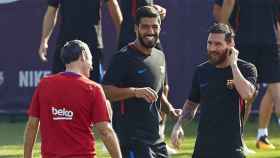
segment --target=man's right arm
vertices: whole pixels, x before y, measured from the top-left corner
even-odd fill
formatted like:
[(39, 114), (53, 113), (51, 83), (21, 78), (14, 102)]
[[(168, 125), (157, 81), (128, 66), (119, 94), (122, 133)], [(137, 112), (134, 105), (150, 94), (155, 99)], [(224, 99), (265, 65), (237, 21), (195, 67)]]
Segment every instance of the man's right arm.
[(179, 118), (176, 124), (178, 124), (180, 126), (182, 125), (183, 121), (187, 122), (187, 123), (193, 120), (193, 118), (194, 118), (198, 108), (198, 105), (200, 104), (196, 103), (195, 103), (189, 100), (187, 100), (184, 105), (183, 107), (183, 111), (181, 116)]
[(224, 0), (221, 11), (220, 21), (219, 22), (227, 24), (229, 23), (230, 14), (231, 15), (234, 8), (236, 2), (235, 1), (237, 0)]
[(121, 152), (118, 140), (116, 135), (110, 123), (108, 122), (100, 122), (95, 124), (97, 130), (100, 135), (100, 136), (106, 147), (112, 158), (121, 158)]
[(152, 89), (148, 87), (140, 88), (130, 87), (126, 88), (122, 88), (112, 85), (103, 85), (103, 88), (106, 96), (110, 101), (115, 102), (113, 101), (118, 101), (130, 98), (142, 98), (146, 100), (147, 102), (152, 103), (156, 101), (158, 97), (156, 92)]
[(24, 136), (24, 158), (31, 158), (33, 157), (32, 154), (33, 149), (34, 145), (37, 135), (39, 124), (39, 119), (35, 117), (29, 117), (29, 119), (26, 125)]
[(199, 106), (199, 104), (197, 103), (195, 103), (189, 100), (187, 100), (184, 105), (183, 109), (183, 113), (182, 114), (177, 121), (173, 128), (171, 135), (171, 140), (174, 147), (179, 148), (180, 146), (180, 139), (182, 139), (184, 134), (183, 130), (181, 126), (183, 122), (184, 121), (188, 123), (192, 121), (196, 113)]
[(39, 51), (39, 56), (42, 61), (47, 61), (46, 54), (47, 56), (48, 41), (51, 35), (57, 20), (58, 8), (53, 6), (48, 6), (47, 10), (44, 17), (42, 29), (41, 41)]
[(114, 22), (116, 30), (117, 30), (117, 34), (119, 35), (121, 26), (122, 21), (123, 23), (123, 18), (119, 5), (117, 0), (110, 0), (106, 3), (108, 3), (109, 12)]
[(214, 19), (216, 22), (220, 22), (221, 20), (221, 14), (222, 8), (222, 4), (220, 4), (220, 1), (216, 0), (213, 5), (212, 11)]

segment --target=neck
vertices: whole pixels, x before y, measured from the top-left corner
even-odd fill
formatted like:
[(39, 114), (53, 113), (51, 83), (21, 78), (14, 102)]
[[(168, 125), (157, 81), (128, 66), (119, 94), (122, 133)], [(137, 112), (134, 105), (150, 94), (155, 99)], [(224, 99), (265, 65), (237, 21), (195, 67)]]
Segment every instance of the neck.
[(224, 62), (215, 66), (217, 68), (225, 68), (229, 66), (230, 66), (230, 62), (227, 60), (224, 61)]
[(137, 48), (138, 50), (139, 48), (139, 51), (145, 55), (149, 56), (150, 54), (151, 56), (152, 48), (147, 48), (142, 45), (139, 40), (135, 40), (134, 43)]
[(70, 66), (66, 66), (65, 72), (70, 72), (75, 73), (81, 75), (82, 75), (81, 71), (76, 68), (73, 68), (73, 67), (69, 65)]

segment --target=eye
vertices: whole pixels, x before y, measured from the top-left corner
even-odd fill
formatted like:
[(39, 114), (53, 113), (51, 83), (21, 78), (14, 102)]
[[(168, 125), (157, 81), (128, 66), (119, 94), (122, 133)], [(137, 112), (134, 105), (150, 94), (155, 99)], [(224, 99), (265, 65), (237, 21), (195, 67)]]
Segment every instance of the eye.
[(155, 29), (159, 29), (159, 25), (153, 25), (152, 28)]
[(149, 29), (150, 26), (148, 25), (141, 25), (141, 28), (144, 29)]
[(223, 45), (219, 42), (216, 42), (215, 45), (217, 46), (221, 46)]

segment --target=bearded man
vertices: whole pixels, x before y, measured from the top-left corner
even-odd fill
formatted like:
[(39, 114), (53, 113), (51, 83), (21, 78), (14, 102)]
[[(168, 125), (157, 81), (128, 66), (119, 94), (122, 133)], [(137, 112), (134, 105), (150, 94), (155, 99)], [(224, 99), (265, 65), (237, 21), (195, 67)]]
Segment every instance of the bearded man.
[(247, 102), (253, 99), (256, 92), (257, 74), (256, 68), (254, 65), (243, 60), (238, 59), (238, 52), (234, 47), (234, 32), (228, 25), (219, 23), (213, 25), (210, 29), (207, 43), (208, 61), (205, 62), (197, 66), (193, 77), (191, 90), (188, 98), (183, 107), (183, 113), (178, 120), (173, 129), (171, 137), (173, 143), (176, 147), (180, 146), (180, 138), (184, 134), (180, 127), (183, 121), (187, 122), (191, 121), (194, 117), (199, 106), (200, 108), (200, 114), (198, 132), (194, 151), (193, 158), (244, 158), (242, 140), (242, 125), (243, 121), (241, 115), (241, 108), (245, 107)]

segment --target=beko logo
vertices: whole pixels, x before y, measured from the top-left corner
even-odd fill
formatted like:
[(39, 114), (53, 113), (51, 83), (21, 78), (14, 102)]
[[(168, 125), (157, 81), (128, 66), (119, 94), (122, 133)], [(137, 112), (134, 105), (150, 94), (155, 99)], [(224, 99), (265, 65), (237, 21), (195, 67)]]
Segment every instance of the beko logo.
[(64, 108), (60, 109), (58, 108), (52, 107), (51, 112), (52, 110), (53, 120), (72, 120), (74, 113), (71, 111)]
[(20, 0), (0, 0), (0, 4), (5, 4), (12, 3)]

